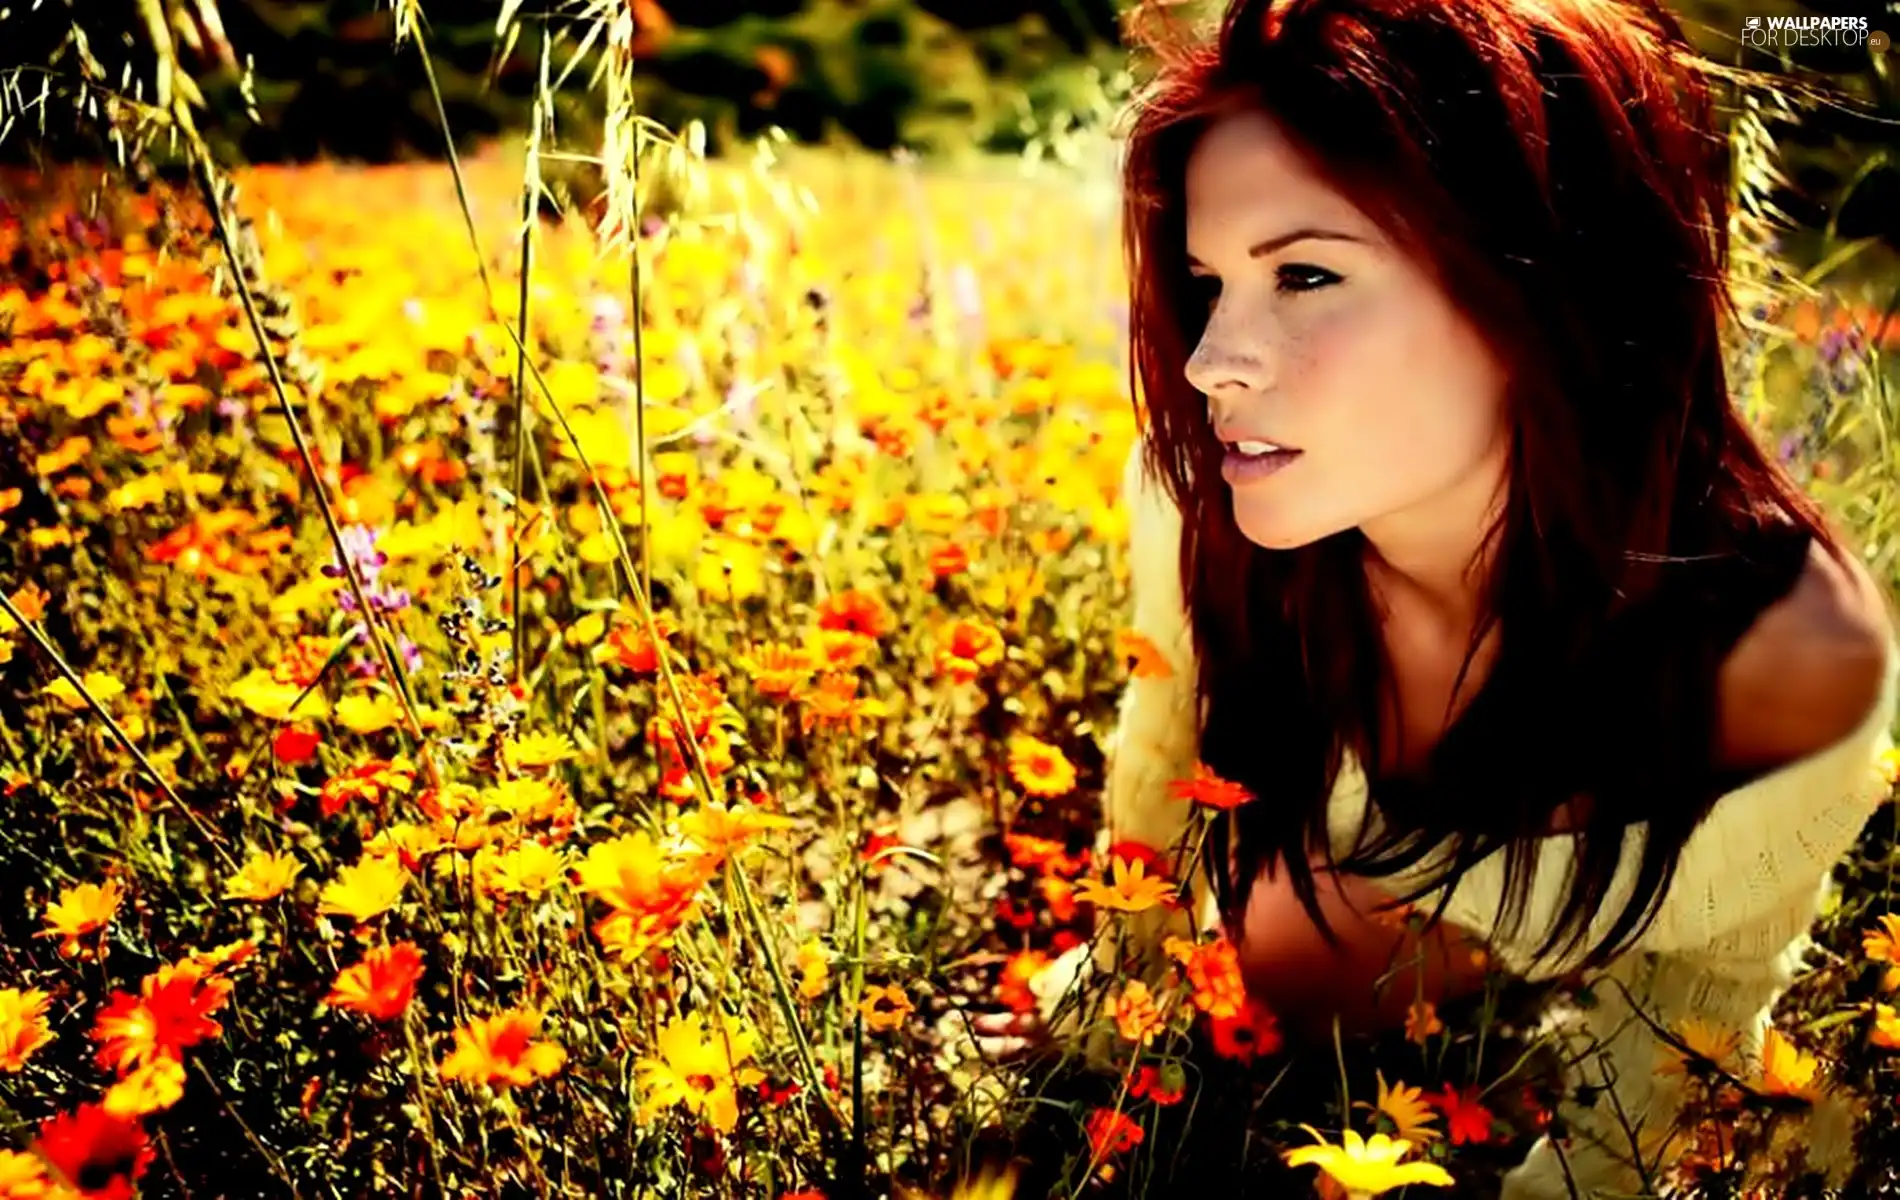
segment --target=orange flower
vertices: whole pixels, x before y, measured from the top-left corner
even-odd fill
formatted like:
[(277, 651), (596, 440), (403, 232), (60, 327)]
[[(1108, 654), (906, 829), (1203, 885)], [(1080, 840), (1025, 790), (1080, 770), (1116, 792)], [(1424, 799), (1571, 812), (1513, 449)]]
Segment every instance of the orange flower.
[(1243, 786), (1226, 780), (1201, 763), (1196, 763), (1191, 779), (1170, 782), (1169, 791), (1173, 799), (1191, 801), (1218, 810), (1233, 809), (1252, 800), (1254, 795)]
[(50, 999), (47, 993), (38, 989), (0, 988), (0, 1071), (20, 1072), (37, 1049), (52, 1039), (46, 1015)]
[(858, 679), (854, 675), (828, 674), (821, 677), (816, 686), (801, 697), (803, 706), (800, 716), (801, 729), (807, 732), (820, 725), (836, 725), (854, 731), (861, 720), (869, 718), (873, 719), (887, 715), (887, 706), (877, 697), (857, 696)]
[(808, 680), (816, 668), (814, 657), (809, 651), (777, 645), (764, 647), (756, 656), (741, 656), (739, 661), (761, 696), (781, 700), (792, 698)]
[(1027, 1013), (1037, 1009), (1037, 998), (1031, 986), (1032, 981), (1052, 962), (1047, 954), (1037, 950), (1024, 950), (1013, 955), (1004, 966), (998, 988), (998, 998), (1014, 1012)]
[(1050, 916), (1058, 923), (1065, 923), (1073, 919), (1076, 913), (1076, 885), (1068, 880), (1053, 876), (1046, 876), (1037, 881), (1037, 890), (1047, 907)]
[(1181, 966), (1183, 973), (1193, 990), (1192, 999), (1195, 1006), (1217, 1020), (1235, 1018), (1246, 1001), (1246, 990), (1239, 966), (1237, 948), (1224, 936), (1210, 942), (1198, 944), (1174, 937), (1164, 938), (1163, 947)]
[(644, 619), (618, 626), (593, 651), (597, 661), (615, 664), (639, 674), (657, 672), (659, 648), (678, 632), (677, 622), (666, 612), (654, 612), (654, 625), (658, 634), (658, 642), (649, 637)]
[(1054, 797), (1063, 795), (1075, 788), (1076, 770), (1058, 747), (1025, 735), (1011, 737), (1008, 746), (1008, 765), (1011, 776), (1025, 791), (1037, 796)]
[(404, 756), (398, 756), (395, 760), (369, 759), (326, 781), (320, 795), (320, 812), (325, 817), (334, 815), (352, 802), (359, 800), (379, 806), (392, 799), (407, 794), (413, 785), (415, 774), (414, 764)]
[(1900, 988), (1900, 915), (1884, 914), (1878, 918), (1880, 928), (1863, 931), (1862, 938), (1863, 953), (1870, 961), (1887, 964), (1880, 986), (1882, 991), (1890, 992)]
[(889, 609), (873, 594), (849, 588), (827, 597), (818, 607), (818, 627), (824, 630), (847, 631), (874, 639), (884, 637), (894, 626), (895, 620)]
[(1160, 1009), (1146, 984), (1137, 980), (1128, 982), (1112, 1003), (1111, 1011), (1121, 1036), (1128, 1041), (1144, 1046), (1150, 1044), (1164, 1027), (1164, 1019)]
[(1409, 1005), (1404, 1027), (1406, 1038), (1422, 1046), (1428, 1038), (1443, 1031), (1444, 1027), (1436, 1012), (1435, 1007), (1430, 1001), (1418, 1000)]
[(868, 1027), (877, 1032), (900, 1029), (915, 1007), (900, 985), (874, 985), (867, 987), (858, 1007)]
[(1764, 1031), (1761, 1047), (1761, 1076), (1758, 1085), (1761, 1091), (1769, 1094), (1812, 1099), (1817, 1092), (1816, 1078), (1820, 1064), (1814, 1056), (1800, 1049), (1777, 1028), (1771, 1026)]
[(40, 936), (56, 936), (62, 938), (61, 953), (69, 957), (78, 954), (80, 938), (106, 928), (114, 918), (123, 900), (123, 889), (116, 880), (108, 880), (103, 886), (87, 883), (66, 888), (57, 901), (46, 908), (44, 918), (47, 928)]
[(1176, 889), (1172, 883), (1147, 875), (1145, 864), (1138, 860), (1131, 865), (1126, 859), (1117, 856), (1112, 859), (1108, 881), (1095, 877), (1087, 878), (1077, 885), (1076, 898), (1102, 907), (1130, 913), (1138, 913), (1174, 899)]
[[(111, 1113), (101, 1104), (87, 1104), (71, 1113), (58, 1115), (41, 1124), (37, 1149), (62, 1177), (81, 1184), (91, 1200), (118, 1200), (136, 1195), (136, 1182), (154, 1157), (144, 1132), (136, 1120)], [(71, 1193), (49, 1192), (49, 1199)]]
[[(1872, 1044), (1889, 1049), (1900, 1049), (1900, 1016), (1892, 1006), (1877, 1002), (1874, 1006), (1874, 1022), (1869, 1034), (1869, 1039)], [(0, 1061), (0, 1065), (4, 1065), (4, 1061)]]
[(1388, 1087), (1381, 1072), (1376, 1074), (1378, 1091), (1374, 1109), (1391, 1120), (1395, 1127), (1397, 1137), (1419, 1145), (1439, 1137), (1438, 1131), (1428, 1127), (1437, 1118), (1421, 1088), (1406, 1085), (1402, 1080)]
[(525, 1086), (558, 1073), (565, 1061), (565, 1051), (554, 1043), (532, 1041), (540, 1026), (541, 1014), (532, 1010), (513, 1010), (476, 1020), (454, 1031), (455, 1048), (438, 1068), (445, 1079), (456, 1079), (503, 1088)]
[(1164, 679), (1172, 676), (1173, 668), (1166, 658), (1146, 635), (1132, 629), (1122, 629), (1114, 636), (1118, 657), (1126, 663), (1132, 677), (1140, 679)]
[(417, 982), (424, 970), (421, 954), (412, 942), (401, 942), (370, 949), (358, 963), (342, 969), (323, 1003), (336, 1007), (350, 1009), (382, 1021), (396, 1020), (405, 1012), (411, 1002)]
[(816, 660), (827, 670), (841, 672), (851, 671), (867, 662), (877, 640), (849, 630), (820, 629), (812, 638)]
[(958, 684), (972, 682), (1002, 659), (1004, 651), (1003, 637), (992, 627), (977, 620), (959, 619), (948, 624), (939, 635), (935, 662), (936, 670)]
[(101, 1065), (122, 1073), (162, 1058), (181, 1059), (184, 1049), (222, 1033), (222, 1026), (211, 1016), (223, 1006), (232, 988), (230, 981), (208, 973), (201, 964), (189, 960), (162, 968), (143, 979), (139, 995), (117, 992), (97, 1016), (92, 1036), (101, 1043), (97, 1056)]
[(771, 830), (793, 827), (798, 823), (790, 818), (766, 812), (743, 803), (731, 807), (717, 803), (706, 803), (679, 818), (679, 831), (716, 862), (731, 858)]

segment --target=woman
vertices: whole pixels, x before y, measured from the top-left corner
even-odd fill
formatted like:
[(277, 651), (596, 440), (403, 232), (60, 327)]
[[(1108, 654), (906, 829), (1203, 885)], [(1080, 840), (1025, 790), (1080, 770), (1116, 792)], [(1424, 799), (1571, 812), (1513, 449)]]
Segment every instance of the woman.
[[(1191, 911), (1235, 939), (1253, 992), (1295, 1025), (1394, 1021), (1416, 995), (1453, 995), (1476, 979), (1466, 943), (1533, 981), (1583, 973), (1599, 1000), (1575, 1030), (1577, 1085), (1611, 1089), (1615, 1104), (1567, 1105), (1568, 1145), (1541, 1140), (1504, 1186), (1514, 1199), (1639, 1191), (1629, 1126), (1652, 1156), (1679, 1103), (1635, 1004), (1665, 1028), (1690, 1015), (1736, 1030), (1754, 1055), (1771, 1004), (1796, 967), (1828, 873), (1882, 799), (1899, 661), (1882, 592), (1801, 491), (1757, 446), (1729, 396), (1718, 335), (1735, 314), (1727, 283), (1726, 176), (1702, 64), (1660, 4), (1573, 0), (1236, 0), (1212, 43), (1170, 51), (1137, 108), (1124, 169), (1132, 360), (1146, 423), (1130, 474), (1137, 625), (1173, 665), (1171, 676), (1131, 682), (1117, 735), (1102, 845), (1124, 838), (1173, 846), (1189, 816), (1166, 788), (1200, 761), (1257, 797), (1214, 823)], [(1372, 907), (1408, 901), (1432, 919), (1422, 938), (1403, 938)], [(1029, 1023), (996, 1018), (980, 1026), (1004, 1050), (1034, 1033)], [(1380, 993), (1371, 986), (1393, 961), (1415, 964)]]

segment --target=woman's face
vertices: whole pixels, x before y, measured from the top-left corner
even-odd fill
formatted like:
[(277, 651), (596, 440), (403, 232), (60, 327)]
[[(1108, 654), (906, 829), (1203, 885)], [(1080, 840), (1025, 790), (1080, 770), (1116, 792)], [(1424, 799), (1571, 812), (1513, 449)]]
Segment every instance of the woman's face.
[(1207, 397), (1209, 419), (1228, 449), (1222, 466), (1239, 528), (1250, 541), (1270, 549), (1291, 549), (1357, 526), (1382, 550), (1382, 537), (1440, 541), (1451, 525), (1480, 524), (1502, 478), (1507, 449), (1504, 370), (1419, 262), (1403, 253), (1345, 197), (1308, 170), (1269, 116), (1248, 111), (1224, 118), (1203, 136), (1186, 166), (1187, 252), (1210, 309), (1205, 334), (1187, 362), (1186, 378)]

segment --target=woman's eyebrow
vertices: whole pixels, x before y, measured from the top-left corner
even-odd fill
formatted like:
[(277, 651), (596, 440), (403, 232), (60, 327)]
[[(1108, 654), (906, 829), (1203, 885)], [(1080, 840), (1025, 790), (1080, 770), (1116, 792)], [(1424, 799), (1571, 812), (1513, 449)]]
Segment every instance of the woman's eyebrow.
[[(1303, 227), (1262, 241), (1250, 247), (1248, 252), (1250, 259), (1263, 257), (1298, 241), (1311, 239), (1344, 241), (1366, 244), (1366, 239), (1345, 232), (1311, 227)], [(1206, 266), (1204, 262), (1189, 253), (1187, 261), (1192, 266)]]

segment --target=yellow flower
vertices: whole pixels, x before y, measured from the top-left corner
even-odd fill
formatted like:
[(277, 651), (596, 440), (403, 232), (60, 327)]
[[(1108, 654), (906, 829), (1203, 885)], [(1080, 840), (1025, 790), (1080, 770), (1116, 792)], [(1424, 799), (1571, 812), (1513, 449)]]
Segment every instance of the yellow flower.
[(329, 714), (329, 705), (321, 692), (313, 690), (299, 704), (298, 700), (304, 689), (297, 685), (278, 681), (270, 669), (260, 667), (253, 670), (228, 688), (230, 697), (257, 714), (273, 720), (286, 721), (296, 718), (317, 719)]
[(1341, 1145), (1332, 1145), (1313, 1127), (1301, 1125), (1319, 1144), (1287, 1151), (1283, 1156), (1289, 1166), (1316, 1165), (1351, 1194), (1375, 1195), (1406, 1185), (1450, 1186), (1454, 1180), (1441, 1166), (1423, 1162), (1401, 1163), (1414, 1146), (1410, 1141), (1375, 1133), (1368, 1141), (1352, 1130), (1343, 1131)]
[[(81, 678), (86, 691), (103, 705), (125, 692), (124, 686), (114, 675), (96, 671), (88, 671)], [(42, 689), (43, 693), (58, 699), (67, 709), (78, 710), (88, 707), (80, 692), (69, 679), (62, 676)]]
[(1815, 1080), (1820, 1064), (1814, 1056), (1801, 1050), (1778, 1029), (1771, 1026), (1764, 1031), (1761, 1047), (1761, 1076), (1758, 1086), (1764, 1093), (1811, 1099), (1817, 1091)]
[(1008, 769), (1013, 779), (1027, 792), (1041, 797), (1059, 797), (1072, 790), (1076, 781), (1076, 770), (1058, 747), (1029, 736), (1018, 735), (1008, 740)]
[[(1684, 1020), (1676, 1029), (1677, 1036), (1690, 1053), (1725, 1070), (1732, 1069), (1730, 1058), (1739, 1050), (1740, 1034), (1692, 1017)], [(1662, 1074), (1683, 1074), (1690, 1069), (1690, 1060), (1673, 1047), (1665, 1045), (1660, 1048), (1657, 1070)]]
[(104, 885), (80, 884), (65, 889), (58, 900), (46, 908), (44, 918), (47, 928), (40, 936), (58, 936), (62, 938), (61, 952), (69, 957), (78, 953), (78, 940), (91, 933), (104, 929), (116, 915), (123, 898), (123, 889), (116, 880), (109, 880)]
[(1102, 907), (1130, 913), (1138, 913), (1173, 899), (1176, 893), (1175, 886), (1162, 878), (1146, 876), (1146, 864), (1138, 859), (1132, 862), (1117, 854), (1111, 861), (1109, 882), (1096, 878), (1085, 879), (1075, 887), (1075, 898)]
[(566, 644), (577, 647), (591, 644), (598, 641), (604, 634), (606, 629), (605, 618), (601, 612), (591, 611), (580, 617), (563, 632), (563, 639)]
[(564, 854), (537, 841), (524, 841), (505, 852), (494, 855), (489, 860), (488, 887), (505, 894), (538, 897), (561, 882), (566, 872), (567, 862)]
[(57, 1187), (47, 1175), (45, 1165), (37, 1155), (31, 1152), (0, 1149), (0, 1196), (13, 1200), (65, 1200), (74, 1194), (68, 1189)]
[(914, 1006), (900, 985), (872, 985), (867, 988), (857, 1008), (868, 1027), (877, 1033), (901, 1028)]
[(636, 1066), (645, 1096), (637, 1113), (643, 1123), (665, 1108), (680, 1104), (722, 1132), (730, 1132), (738, 1122), (737, 1088), (754, 1086), (766, 1077), (758, 1068), (743, 1065), (755, 1055), (756, 1036), (732, 1016), (722, 1016), (723, 1030), (709, 1034), (702, 1016), (696, 1012), (670, 1022), (658, 1035), (656, 1056), (644, 1057)]
[(38, 989), (0, 988), (0, 1071), (20, 1072), (37, 1049), (52, 1039), (45, 1013), (51, 999), (47, 993)]
[(343, 697), (336, 705), (335, 715), (344, 726), (354, 732), (367, 735), (393, 726), (401, 720), (402, 710), (398, 701), (388, 693), (380, 690), (372, 693), (359, 692)]
[(409, 876), (394, 856), (370, 856), (340, 870), (336, 878), (322, 889), (319, 912), (346, 915), (360, 924), (374, 919), (395, 905), (400, 899)]
[(808, 999), (815, 999), (824, 994), (828, 981), (828, 958), (822, 946), (817, 941), (810, 941), (800, 946), (796, 953), (795, 964), (800, 973), (799, 988), (800, 994)]
[(535, 732), (503, 744), (503, 759), (508, 768), (516, 771), (542, 768), (573, 757), (577, 751), (567, 735)]
[(107, 1112), (126, 1119), (133, 1119), (169, 1108), (182, 1097), (185, 1074), (182, 1064), (174, 1058), (159, 1057), (139, 1066), (110, 1088), (105, 1094), (103, 1103)]
[(1439, 1136), (1438, 1131), (1427, 1127), (1437, 1117), (1420, 1088), (1409, 1086), (1400, 1081), (1388, 1087), (1381, 1073), (1377, 1073), (1378, 1096), (1373, 1108), (1393, 1121), (1400, 1139), (1422, 1144)]
[(238, 871), (226, 883), (224, 895), (227, 899), (255, 902), (268, 901), (283, 893), (293, 884), (301, 870), (301, 865), (291, 854), (271, 851), (259, 851), (252, 854)]

